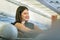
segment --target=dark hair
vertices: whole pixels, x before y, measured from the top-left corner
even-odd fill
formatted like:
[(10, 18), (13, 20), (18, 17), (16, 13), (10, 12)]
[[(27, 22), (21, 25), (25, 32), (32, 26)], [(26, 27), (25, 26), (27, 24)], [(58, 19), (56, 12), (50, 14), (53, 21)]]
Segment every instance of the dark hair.
[(26, 9), (28, 10), (28, 8), (24, 6), (19, 6), (16, 11), (15, 21), (16, 20), (15, 22), (17, 22), (21, 23), (22, 19), (21, 16), (22, 12)]

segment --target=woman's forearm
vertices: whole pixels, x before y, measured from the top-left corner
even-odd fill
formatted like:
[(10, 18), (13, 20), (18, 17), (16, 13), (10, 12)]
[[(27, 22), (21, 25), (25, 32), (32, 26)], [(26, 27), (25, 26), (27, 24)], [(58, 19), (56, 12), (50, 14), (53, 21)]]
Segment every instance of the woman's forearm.
[(16, 29), (26, 32), (28, 32), (33, 31), (29, 28), (24, 26), (24, 25), (20, 23), (16, 23), (15, 26), (18, 28)]
[(34, 30), (38, 32), (43, 32), (43, 30), (41, 30), (38, 26), (34, 25)]

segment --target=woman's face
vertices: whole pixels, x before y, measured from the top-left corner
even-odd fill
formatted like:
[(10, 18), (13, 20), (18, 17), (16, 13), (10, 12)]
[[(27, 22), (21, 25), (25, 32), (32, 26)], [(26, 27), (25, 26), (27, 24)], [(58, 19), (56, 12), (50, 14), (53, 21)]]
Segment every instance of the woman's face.
[(22, 13), (21, 15), (22, 19), (22, 21), (28, 21), (29, 19), (29, 13), (27, 9), (25, 9)]

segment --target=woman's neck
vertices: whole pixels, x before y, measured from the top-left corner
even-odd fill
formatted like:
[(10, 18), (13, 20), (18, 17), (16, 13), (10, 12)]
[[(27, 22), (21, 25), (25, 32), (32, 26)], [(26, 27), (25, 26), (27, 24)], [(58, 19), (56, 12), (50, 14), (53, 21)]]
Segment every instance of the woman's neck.
[(22, 21), (22, 24), (26, 23), (24, 22), (26, 21)]

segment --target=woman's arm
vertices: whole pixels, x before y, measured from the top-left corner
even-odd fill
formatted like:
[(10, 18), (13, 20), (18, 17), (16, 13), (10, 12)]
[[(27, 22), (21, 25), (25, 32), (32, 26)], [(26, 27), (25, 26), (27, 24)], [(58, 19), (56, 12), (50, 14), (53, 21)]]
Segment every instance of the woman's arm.
[(34, 25), (34, 30), (38, 32), (43, 32), (43, 30), (41, 30), (38, 26)]
[(28, 32), (33, 31), (29, 28), (25, 27), (26, 26), (21, 23), (16, 23), (15, 26), (16, 26), (18, 30), (20, 30), (24, 32)]

